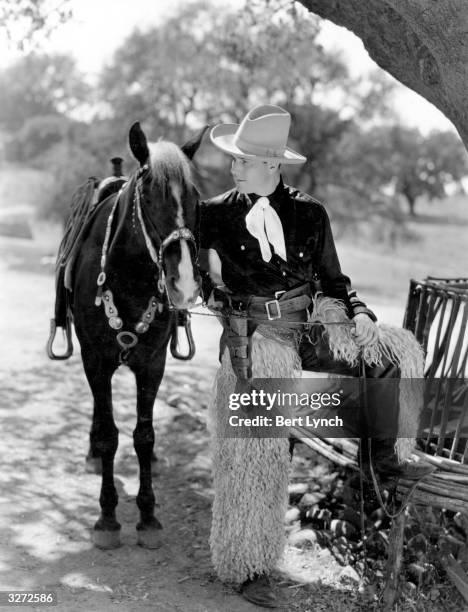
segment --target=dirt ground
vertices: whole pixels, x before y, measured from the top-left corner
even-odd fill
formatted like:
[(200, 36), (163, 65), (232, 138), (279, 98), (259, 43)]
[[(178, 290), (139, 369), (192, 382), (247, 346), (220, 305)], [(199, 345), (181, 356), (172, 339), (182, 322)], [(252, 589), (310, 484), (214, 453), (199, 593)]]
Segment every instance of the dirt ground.
[[(92, 547), (91, 529), (98, 516), (100, 478), (84, 470), (91, 410), (91, 397), (83, 374), (77, 341), (73, 358), (64, 362), (49, 362), (44, 350), (53, 303), (53, 281), (50, 264), (45, 266), (41, 250), (33, 241), (0, 238), (2, 300), (0, 318), (1, 435), (0, 562), (0, 590), (50, 590), (57, 593), (59, 611), (129, 610), (136, 611), (240, 612), (259, 609), (243, 601), (235, 591), (222, 585), (212, 573), (208, 543), (211, 499), (209, 440), (205, 422), (205, 409), (216, 367), (219, 326), (215, 320), (193, 316), (198, 354), (190, 364), (169, 359), (165, 376), (158, 396), (155, 413), (157, 465), (154, 483), (158, 505), (157, 515), (164, 527), (163, 544), (157, 551), (137, 547), (135, 527), (138, 517), (135, 501), (138, 483), (137, 463), (132, 444), (134, 423), (134, 385), (131, 373), (122, 367), (114, 379), (114, 405), (120, 436), (115, 472), (119, 497), (118, 518), (122, 525), (122, 547), (108, 552)], [(277, 581), (289, 610), (308, 610), (311, 595), (315, 601), (314, 610), (337, 609), (348, 609), (356, 584), (327, 551), (313, 546), (308, 549), (287, 548)]]

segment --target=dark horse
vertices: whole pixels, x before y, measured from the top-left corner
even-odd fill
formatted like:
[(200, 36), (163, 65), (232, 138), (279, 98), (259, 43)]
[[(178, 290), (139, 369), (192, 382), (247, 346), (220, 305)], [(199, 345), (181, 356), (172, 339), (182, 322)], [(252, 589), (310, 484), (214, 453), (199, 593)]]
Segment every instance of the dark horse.
[(100, 497), (101, 515), (94, 527), (94, 542), (98, 547), (111, 548), (120, 545), (120, 525), (116, 519), (117, 493), (114, 483), (114, 458), (118, 444), (118, 431), (113, 416), (111, 378), (122, 362), (129, 367), (135, 375), (137, 387), (137, 421), (133, 436), (140, 469), (140, 485), (136, 500), (141, 515), (137, 527), (139, 544), (150, 547), (157, 546), (161, 525), (154, 515), (155, 498), (152, 486), (151, 463), (154, 443), (153, 406), (164, 373), (167, 347), (173, 331), (177, 310), (184, 310), (194, 305), (200, 290), (195, 239), (193, 235), (198, 194), (193, 182), (190, 162), (200, 143), (204, 129), (190, 142), (180, 148), (169, 142), (148, 143), (140, 125), (135, 123), (129, 133), (130, 148), (140, 167), (117, 194), (113, 194), (98, 205), (89, 229), (85, 235), (74, 264), (71, 308), (76, 334), (80, 342), (83, 365), (94, 399), (93, 421), (90, 436), (92, 454), (100, 458), (102, 466), (102, 483)]

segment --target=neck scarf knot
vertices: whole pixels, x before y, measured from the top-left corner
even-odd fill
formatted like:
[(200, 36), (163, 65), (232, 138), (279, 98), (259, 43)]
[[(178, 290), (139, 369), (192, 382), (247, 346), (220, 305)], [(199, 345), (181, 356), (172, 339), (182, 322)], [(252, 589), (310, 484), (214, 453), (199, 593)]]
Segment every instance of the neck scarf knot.
[(272, 254), (270, 244), (274, 247), (275, 253), (286, 262), (286, 249), (283, 229), (281, 221), (277, 213), (271, 206), (268, 197), (262, 196), (256, 202), (245, 217), (247, 230), (258, 240), (263, 260), (267, 262), (271, 260)]

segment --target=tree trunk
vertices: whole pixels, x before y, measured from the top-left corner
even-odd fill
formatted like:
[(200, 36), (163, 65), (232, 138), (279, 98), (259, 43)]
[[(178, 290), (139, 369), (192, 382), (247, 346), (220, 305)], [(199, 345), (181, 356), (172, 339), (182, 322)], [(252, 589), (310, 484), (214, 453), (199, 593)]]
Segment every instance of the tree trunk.
[(468, 4), (463, 0), (299, 0), (308, 10), (354, 32), (363, 42), (370, 56), (378, 65), (404, 84), (418, 93), (442, 111), (454, 124), (468, 150), (468, 57)]
[(411, 217), (415, 217), (416, 215), (415, 208), (415, 204), (416, 198), (410, 193), (404, 190), (403, 194), (405, 197), (408, 203), (409, 209), (409, 213)]

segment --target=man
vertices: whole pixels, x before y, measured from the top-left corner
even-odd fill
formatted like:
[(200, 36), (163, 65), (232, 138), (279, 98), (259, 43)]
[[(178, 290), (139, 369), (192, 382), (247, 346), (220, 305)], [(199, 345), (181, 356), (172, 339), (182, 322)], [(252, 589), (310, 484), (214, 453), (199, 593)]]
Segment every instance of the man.
[[(225, 329), (221, 341), (221, 355), (228, 347), (233, 369), (239, 381), (248, 381), (252, 378), (250, 342), (255, 325), (248, 318), (298, 322), (305, 321), (313, 296), (319, 288), (325, 295), (341, 300), (355, 325), (355, 341), (362, 346), (375, 342), (378, 336), (374, 315), (351, 289), (350, 279), (342, 273), (335, 247), (326, 210), (316, 199), (284, 184), (281, 174), (282, 165), (303, 164), (307, 159), (287, 146), (291, 118), (288, 112), (278, 106), (262, 105), (251, 110), (240, 124), (220, 124), (211, 129), (211, 139), (214, 145), (232, 157), (231, 170), (236, 188), (203, 203), (200, 208), (200, 230), (201, 264), (204, 269), (204, 295), (209, 305), (246, 312), (249, 318), (234, 317), (223, 324)], [(306, 339), (300, 342), (299, 351), (303, 370), (338, 372), (357, 375), (345, 364), (333, 362), (329, 348), (318, 334), (313, 343)], [(253, 574), (243, 584), (240, 590), (246, 599), (261, 606), (275, 607), (276, 599), (265, 574)]]

